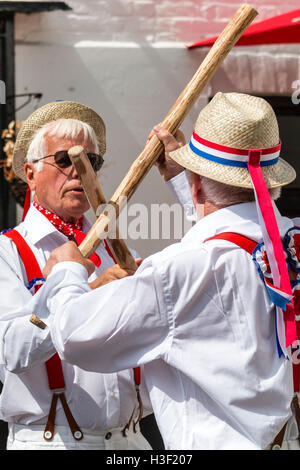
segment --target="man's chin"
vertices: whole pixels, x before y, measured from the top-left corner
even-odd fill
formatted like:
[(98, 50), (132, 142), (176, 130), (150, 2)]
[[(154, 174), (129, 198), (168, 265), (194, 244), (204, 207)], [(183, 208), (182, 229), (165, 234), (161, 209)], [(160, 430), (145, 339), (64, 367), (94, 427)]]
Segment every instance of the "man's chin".
[(88, 210), (90, 206), (86, 199), (83, 201), (76, 198), (75, 198), (71, 200), (73, 201), (69, 201), (69, 203), (65, 205), (64, 211), (67, 216), (73, 218), (77, 219), (81, 218), (84, 213)]

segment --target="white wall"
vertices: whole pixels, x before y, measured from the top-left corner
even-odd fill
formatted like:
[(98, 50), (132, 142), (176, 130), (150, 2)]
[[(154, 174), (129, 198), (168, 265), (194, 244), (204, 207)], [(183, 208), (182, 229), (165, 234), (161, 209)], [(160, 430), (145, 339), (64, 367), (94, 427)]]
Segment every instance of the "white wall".
[[(40, 92), (44, 94), (39, 106), (56, 99), (75, 100), (91, 106), (103, 117), (107, 127), (107, 144), (106, 164), (100, 180), (107, 199), (111, 196), (132, 163), (143, 148), (152, 126), (162, 120), (205, 56), (207, 50), (186, 50), (185, 44), (220, 32), (242, 2), (220, 0), (217, 5), (213, 1), (179, 0), (134, 0), (85, 0), (68, 0), (68, 4), (74, 9), (70, 12), (56, 12), (16, 16), (16, 92)], [(300, 77), (299, 46), (283, 47), (276, 46), (267, 48), (239, 48), (232, 52), (182, 125), (188, 139), (198, 113), (207, 101), (207, 97), (219, 90), (248, 92), (260, 94), (269, 93), (291, 94), (293, 81)], [(157, 169), (153, 168), (132, 199), (132, 203), (173, 203), (174, 199), (159, 177)], [(131, 243), (143, 257), (169, 244), (170, 240), (138, 240)], [(293, 9), (293, 2), (283, 6), (275, 0), (276, 10), (266, 0), (261, 3), (262, 19), (281, 8), (281, 12)], [(23, 119), (35, 109), (31, 104), (19, 112), (18, 118)]]

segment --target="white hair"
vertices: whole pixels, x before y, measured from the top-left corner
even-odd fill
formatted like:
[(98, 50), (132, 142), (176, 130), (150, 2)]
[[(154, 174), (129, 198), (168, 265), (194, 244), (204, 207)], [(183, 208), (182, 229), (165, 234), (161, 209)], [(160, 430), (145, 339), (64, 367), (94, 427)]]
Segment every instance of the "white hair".
[[(224, 207), (245, 202), (250, 202), (255, 201), (254, 189), (250, 188), (245, 188), (237, 187), (226, 184), (198, 175), (201, 180), (201, 185), (203, 190), (204, 198), (214, 204), (215, 206)], [(275, 201), (280, 197), (281, 193), (281, 186), (276, 188), (268, 189), (271, 199)], [(188, 170), (186, 170), (187, 176), (189, 181), (191, 181), (191, 172)]]
[[(95, 148), (95, 153), (99, 153), (99, 147), (96, 135), (94, 129), (87, 123), (74, 119), (66, 119), (62, 118), (55, 121), (52, 121), (46, 124), (36, 131), (28, 149), (25, 161), (30, 162), (45, 157), (45, 142), (44, 138), (46, 134), (49, 136), (55, 136), (59, 138), (64, 138), (75, 139), (81, 132), (83, 135), (83, 140), (92, 142)], [(35, 163), (35, 167), (37, 171), (41, 171), (43, 167), (43, 160)]]

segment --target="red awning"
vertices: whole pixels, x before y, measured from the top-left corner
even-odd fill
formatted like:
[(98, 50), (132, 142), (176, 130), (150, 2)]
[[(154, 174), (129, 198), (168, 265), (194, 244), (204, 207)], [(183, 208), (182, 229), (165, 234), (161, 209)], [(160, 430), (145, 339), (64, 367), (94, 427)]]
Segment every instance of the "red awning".
[[(298, 9), (290, 12), (267, 19), (250, 25), (235, 45), (239, 46), (260, 45), (265, 44), (277, 44), (300, 43), (300, 9)], [(199, 47), (211, 47), (217, 38), (219, 36), (216, 36), (193, 44), (187, 47), (189, 49)]]

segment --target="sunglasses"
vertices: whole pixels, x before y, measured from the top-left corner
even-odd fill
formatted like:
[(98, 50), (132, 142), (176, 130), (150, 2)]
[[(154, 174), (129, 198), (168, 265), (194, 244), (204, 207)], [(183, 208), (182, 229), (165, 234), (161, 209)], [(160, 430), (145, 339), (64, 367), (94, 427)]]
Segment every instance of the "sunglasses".
[[(68, 154), (68, 150), (60, 150), (62, 151), (58, 151), (53, 155), (49, 155), (32, 161), (32, 163), (35, 163), (46, 158), (50, 157), (54, 157), (55, 164), (60, 168), (63, 169), (70, 167), (72, 164)], [(104, 162), (104, 160), (102, 156), (94, 153), (87, 153), (87, 155), (94, 171), (96, 172), (99, 171), (102, 166)]]

